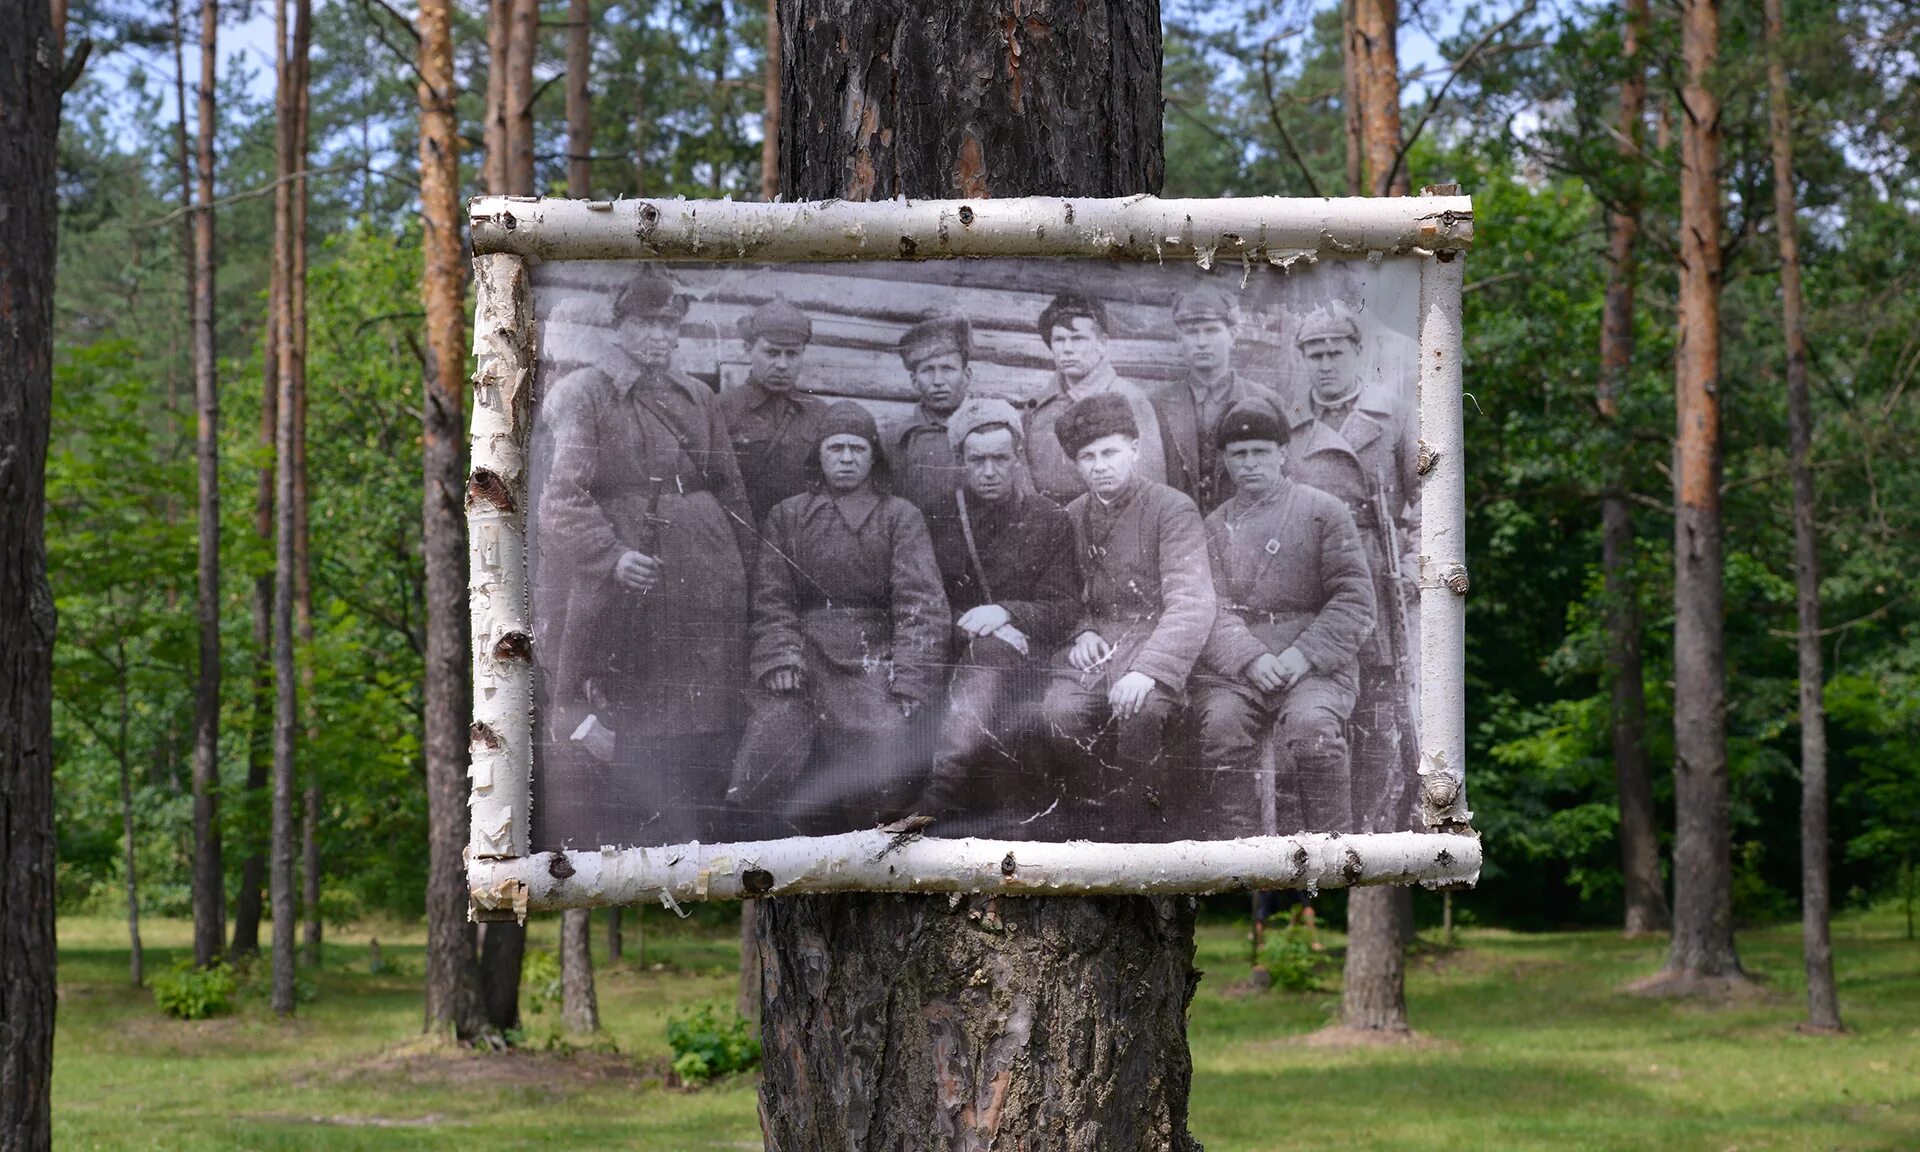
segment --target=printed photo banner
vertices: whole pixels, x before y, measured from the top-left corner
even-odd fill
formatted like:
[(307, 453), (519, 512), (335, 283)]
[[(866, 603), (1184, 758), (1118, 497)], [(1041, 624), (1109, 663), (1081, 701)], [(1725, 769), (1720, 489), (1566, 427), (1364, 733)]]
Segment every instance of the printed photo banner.
[(518, 918), (529, 910), (834, 891), (1140, 893), (1474, 882), (1482, 859), (1464, 791), (1464, 485), (1460, 300), (1472, 202), (1437, 188), (1406, 199), (1162, 201), (1158, 199), (766, 204), (477, 198), (471, 207), (478, 303), (469, 509), (474, 673), (469, 880), (477, 918)]

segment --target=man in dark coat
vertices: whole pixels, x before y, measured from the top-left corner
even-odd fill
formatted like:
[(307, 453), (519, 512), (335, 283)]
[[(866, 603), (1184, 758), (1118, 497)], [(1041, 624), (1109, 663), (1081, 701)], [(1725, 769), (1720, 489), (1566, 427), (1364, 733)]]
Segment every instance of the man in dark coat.
[(911, 504), (886, 492), (886, 466), (873, 418), (861, 405), (843, 401), (828, 407), (816, 425), (815, 488), (777, 504), (765, 522), (753, 577), (751, 672), (757, 687), (744, 737), (735, 756), (729, 802), (750, 835), (821, 835), (858, 830), (907, 815), (906, 804), (924, 782), (925, 768), (913, 746), (914, 714), (935, 699), (948, 640), (949, 612), (923, 518)]
[(569, 601), (551, 683), (559, 753), (542, 766), (541, 840), (585, 848), (608, 844), (666, 844), (713, 836), (740, 711), (739, 690), (746, 663), (746, 561), (754, 549), (746, 498), (716, 398), (711, 390), (671, 366), (687, 301), (664, 274), (649, 269), (620, 292), (613, 305), (627, 362), (571, 381), (568, 402), (552, 413), (552, 466), (539, 494), (539, 547), (545, 571), (567, 573)]
[[(1141, 451), (1135, 414), (1126, 397), (1107, 393), (1076, 402), (1055, 425), (1060, 448), (1075, 464), (1088, 491), (1068, 505), (1084, 586), (1083, 608), (1070, 646), (1060, 656), (1043, 704), (1050, 739), (1071, 774), (1069, 833), (1095, 839), (1149, 842), (1171, 838), (1167, 723), (1184, 696), (1189, 675), (1211, 631), (1216, 605), (1202, 520), (1192, 501), (1182, 493), (1135, 474)], [(1103, 737), (1110, 729), (1114, 740), (1110, 756)]]
[(813, 424), (824, 409), (823, 401), (806, 393), (799, 384), (813, 329), (809, 316), (784, 298), (777, 297), (742, 317), (737, 327), (751, 357), (746, 382), (721, 394), (721, 405), (756, 523), (783, 499), (805, 491), (811, 482), (809, 459), (815, 444)]
[[(1353, 830), (1349, 751), (1345, 730), (1357, 692), (1359, 646), (1373, 628), (1373, 581), (1351, 516), (1340, 500), (1285, 477), (1288, 426), (1273, 403), (1259, 398), (1237, 405), (1223, 420), (1215, 438), (1236, 494), (1206, 519), (1219, 611), (1193, 682), (1191, 713), (1200, 743), (1202, 777), (1193, 791), (1198, 800), (1188, 825), (1195, 839)], [(1290, 761), (1274, 779), (1274, 823), (1267, 827), (1260, 779), (1261, 737), (1272, 722)]]
[(1193, 498), (1203, 514), (1209, 513), (1231, 494), (1232, 489), (1218, 458), (1215, 433), (1232, 405), (1265, 392), (1234, 369), (1232, 359), (1239, 316), (1236, 302), (1230, 290), (1209, 282), (1181, 293), (1173, 303), (1172, 318), (1187, 367), (1187, 378), (1162, 389), (1152, 398), (1165, 439), (1167, 483)]
[(950, 514), (934, 522), (933, 541), (954, 623), (951, 639), (954, 663), (930, 784), (912, 810), (937, 818), (934, 834), (1000, 836), (1011, 830), (1002, 814), (1046, 791), (1022, 748), (1041, 728), (1037, 705), (1050, 677), (1049, 663), (1080, 611), (1080, 582), (1068, 513), (1033, 490), (1025, 472), (1018, 411), (1001, 399), (973, 399), (960, 406), (946, 424), (951, 454), (958, 458), (965, 482), (946, 496)]
[(1354, 815), (1362, 831), (1397, 831), (1410, 823), (1414, 779), (1411, 752), (1416, 740), (1411, 703), (1415, 668), (1414, 615), (1408, 598), (1419, 532), (1416, 424), (1399, 399), (1363, 387), (1358, 367), (1360, 336), (1353, 318), (1339, 311), (1318, 310), (1306, 318), (1295, 338), (1309, 368), (1309, 417), (1294, 426), (1289, 452), (1292, 478), (1342, 500), (1355, 520), (1374, 580), (1376, 621), (1359, 650), (1359, 692), (1352, 720)]
[(948, 420), (967, 398), (971, 383), (971, 326), (965, 315), (947, 314), (929, 318), (910, 327), (898, 342), (899, 354), (914, 383), (920, 401), (912, 420), (901, 432), (891, 459), (895, 475), (896, 493), (922, 510), (931, 531), (954, 514), (953, 494), (961, 484), (961, 471), (948, 436)]
[(1110, 328), (1106, 310), (1101, 300), (1066, 292), (1051, 301), (1038, 317), (1037, 327), (1055, 362), (1055, 387), (1028, 412), (1025, 436), (1030, 472), (1037, 490), (1062, 506), (1082, 494), (1086, 489), (1073, 460), (1061, 451), (1055, 425), (1075, 403), (1090, 396), (1110, 394), (1122, 397), (1130, 408), (1138, 434), (1140, 449), (1134, 468), (1145, 480), (1165, 482), (1166, 458), (1158, 418), (1149, 395), (1136, 383), (1117, 374), (1109, 355)]

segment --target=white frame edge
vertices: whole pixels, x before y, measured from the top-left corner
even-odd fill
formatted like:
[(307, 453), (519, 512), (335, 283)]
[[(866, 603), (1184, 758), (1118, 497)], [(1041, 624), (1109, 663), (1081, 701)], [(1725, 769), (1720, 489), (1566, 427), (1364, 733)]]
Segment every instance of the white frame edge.
[[(786, 204), (646, 200), (606, 202), (480, 197), (470, 203), (477, 299), (468, 509), (473, 663), (468, 881), (475, 919), (517, 919), (547, 909), (846, 891), (1042, 894), (1201, 893), (1237, 888), (1326, 888), (1376, 884), (1472, 885), (1483, 862), (1464, 787), (1465, 488), (1463, 438), (1462, 258), (1473, 237), (1472, 200), (1447, 191), (1413, 198), (1166, 200), (1159, 199), (829, 202)], [(1162, 844), (1056, 843), (898, 837), (879, 831), (757, 842), (529, 854), (532, 753), (532, 635), (526, 561), (527, 453), (535, 342), (529, 260), (622, 259), (797, 261), (1021, 256), (1267, 262), (1285, 269), (1326, 256), (1421, 257), (1418, 406), (1423, 533), (1419, 563), (1421, 816), (1430, 833), (1310, 834)]]

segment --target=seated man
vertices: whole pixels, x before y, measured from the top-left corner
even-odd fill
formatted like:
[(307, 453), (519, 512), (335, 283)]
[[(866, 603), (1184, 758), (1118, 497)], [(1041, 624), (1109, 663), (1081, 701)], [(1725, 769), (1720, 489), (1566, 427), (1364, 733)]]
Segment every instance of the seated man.
[[(1060, 448), (1074, 463), (1088, 491), (1068, 505), (1084, 586), (1083, 611), (1043, 702), (1049, 737), (1069, 774), (1064, 825), (1068, 835), (1113, 841), (1156, 842), (1174, 838), (1166, 729), (1210, 631), (1216, 607), (1202, 522), (1194, 503), (1182, 493), (1134, 474), (1140, 453), (1139, 429), (1127, 398), (1107, 392), (1075, 402), (1054, 426)], [(1114, 748), (1109, 756), (1104, 746), (1110, 729)]]
[[(1218, 432), (1218, 446), (1235, 494), (1206, 520), (1220, 611), (1194, 677), (1192, 711), (1205, 776), (1195, 790), (1203, 795), (1204, 820), (1187, 830), (1195, 839), (1353, 830), (1347, 722), (1355, 703), (1359, 648), (1372, 629), (1375, 611), (1371, 574), (1352, 517), (1341, 500), (1288, 479), (1285, 467), (1290, 427), (1270, 401), (1243, 400), (1229, 411)], [(1264, 827), (1258, 775), (1261, 735), (1274, 722), (1293, 763), (1275, 782), (1275, 826)]]
[(821, 835), (860, 830), (907, 815), (906, 805), (924, 780), (924, 763), (914, 749), (914, 716), (934, 695), (945, 654), (950, 617), (923, 518), (911, 504), (887, 493), (886, 465), (873, 417), (860, 405), (844, 400), (823, 411), (816, 429), (814, 489), (780, 502), (766, 520), (752, 578), (751, 670), (757, 685), (744, 735), (735, 756), (727, 801), (755, 836)]
[(946, 515), (932, 521), (934, 547), (954, 620), (952, 639), (954, 666), (931, 781), (913, 811), (938, 818), (933, 834), (1005, 836), (1013, 829), (996, 825), (997, 815), (1024, 803), (1030, 812), (1047, 808), (1021, 756), (1022, 746), (1040, 731), (1037, 701), (1046, 684), (1048, 660), (1063, 642), (1080, 609), (1080, 575), (1074, 559), (1073, 533), (1067, 513), (1032, 489), (1023, 463), (1020, 414), (1003, 399), (970, 399), (947, 420), (945, 433), (963, 481), (945, 494)]

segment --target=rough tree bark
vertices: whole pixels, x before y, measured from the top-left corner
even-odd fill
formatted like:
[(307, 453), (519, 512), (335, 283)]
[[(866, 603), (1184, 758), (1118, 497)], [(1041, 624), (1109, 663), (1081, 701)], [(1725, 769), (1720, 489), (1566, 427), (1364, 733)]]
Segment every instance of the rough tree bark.
[[(1397, 0), (1351, 0), (1352, 25), (1344, 50), (1344, 65), (1357, 114), (1363, 195), (1403, 195), (1408, 188), (1405, 167), (1395, 170), (1401, 142), (1400, 89), (1397, 67)], [(1409, 1032), (1404, 990), (1404, 953), (1413, 931), (1411, 893), (1390, 888), (1357, 888), (1348, 890), (1348, 945), (1344, 963), (1341, 1028), (1361, 1032)]]
[(510, 0), (511, 8), (508, 32), (506, 81), (503, 92), (506, 133), (505, 178), (509, 195), (534, 195), (533, 73), (538, 47), (540, 10), (538, 0)]
[[(1191, 1067), (1184, 1018), (1195, 982), (1192, 902), (1181, 898), (948, 899), (942, 896), (851, 895), (759, 900), (757, 926), (763, 981), (761, 1114), (769, 1149), (921, 1147), (1011, 1149), (1043, 1133), (1063, 1146), (1113, 1150), (1197, 1148), (1186, 1129)], [(1164, 170), (1160, 128), (1160, 16), (1157, 3), (1051, 1), (954, 7), (830, 0), (793, 0), (779, 9), (783, 47), (780, 190), (788, 199), (1051, 195), (1113, 196), (1158, 190)]]
[(571, 0), (568, 31), (567, 66), (565, 90), (568, 131), (568, 195), (576, 199), (590, 196), (593, 145), (592, 140), (592, 106), (589, 83), (591, 72), (591, 0)]
[(780, 174), (779, 147), (781, 48), (777, 0), (766, 0), (766, 32), (763, 68), (763, 130), (761, 184), (762, 199), (771, 202), (778, 196)]
[[(1602, 559), (1607, 607), (1607, 668), (1611, 683), (1610, 730), (1619, 806), (1619, 835), (1625, 903), (1624, 932), (1630, 937), (1664, 931), (1669, 926), (1669, 912), (1660, 868), (1658, 830), (1645, 735), (1645, 708), (1639, 587), (1634, 574), (1635, 532), (1626, 489), (1629, 479), (1617, 462), (1602, 498)], [(1620, 396), (1627, 385), (1635, 349), (1634, 314), (1637, 277), (1636, 245), (1641, 197), (1638, 173), (1645, 162), (1642, 152), (1646, 78), (1639, 51), (1648, 22), (1648, 0), (1625, 0), (1622, 52), (1629, 68), (1621, 83), (1618, 152), (1628, 177), (1617, 208), (1608, 214), (1610, 264), (1603, 312), (1597, 409), (1610, 431), (1618, 421)]]
[(563, 1022), (570, 1031), (581, 1033), (598, 1032), (600, 1025), (591, 954), (591, 912), (586, 909), (571, 909), (562, 913), (560, 951), (562, 1007)]
[(1808, 1029), (1829, 1032), (1842, 1030), (1832, 963), (1826, 746), (1819, 592), (1820, 577), (1815, 496), (1811, 459), (1813, 420), (1808, 377), (1792, 137), (1782, 0), (1764, 0), (1765, 31), (1768, 44), (1769, 113), (1776, 221), (1780, 258), (1795, 539), (1795, 578), (1799, 624), (1797, 643), (1801, 733), (1803, 954), (1808, 990)]
[(424, 269), (422, 289), (426, 320), (423, 422), (423, 537), (427, 609), (423, 735), (429, 811), (429, 861), (426, 895), (428, 932), (425, 1029), (469, 1041), (486, 1036), (462, 855), (468, 839), (466, 760), (468, 649), (465, 518), (463, 262), (459, 193), (459, 142), (449, 0), (422, 0), (418, 8), (419, 136)]
[(203, 0), (201, 10), (201, 46), (196, 153), (196, 205), (194, 215), (194, 283), (191, 345), (197, 414), (198, 502), (198, 660), (192, 776), (194, 844), (192, 887), (195, 965), (207, 966), (221, 957), (225, 944), (225, 902), (219, 814), (220, 626), (219, 503), (219, 411), (215, 307), (214, 218), (218, 0)]
[(1341, 0), (1342, 28), (1343, 129), (1346, 187), (1348, 196), (1366, 195), (1364, 168), (1365, 150), (1361, 108), (1363, 103), (1358, 54), (1355, 50), (1356, 27), (1355, 10), (1358, 0)]
[[(293, 37), (288, 56), (291, 163), (296, 175), (291, 187), (290, 247), (287, 278), (290, 331), (290, 394), (293, 405), (293, 534), (295, 617), (301, 685), (308, 713), (303, 727), (310, 746), (317, 732), (315, 673), (312, 654), (314, 641), (310, 553), (307, 424), (307, 222), (310, 193), (308, 178), (311, 82), (311, 0), (295, 0)], [(309, 758), (303, 769), (307, 780), (301, 800), (302, 962), (315, 967), (320, 965), (323, 929), (320, 913), (320, 862), (318, 824), (322, 792), (319, 761)]]
[(1726, 709), (1721, 498), (1720, 377), (1720, 299), (1723, 277), (1719, 99), (1709, 82), (1718, 58), (1719, 16), (1717, 0), (1683, 0), (1681, 10), (1684, 75), (1681, 123), (1679, 298), (1675, 388), (1677, 431), (1674, 450), (1675, 542), (1674, 602), (1675, 820), (1673, 936), (1665, 969), (1640, 987), (1655, 994), (1723, 989), (1744, 981), (1734, 944), (1731, 901), (1730, 795), (1725, 731)]
[(51, 410), (57, 166), (56, 145), (61, 99), (58, 79), (62, 68), (48, 4), (21, 3), (0, 6), (0, 1151), (41, 1152), (51, 1146), (50, 1099), (56, 993), (54, 803), (52, 745), (52, 661), (56, 618), (45, 553), (45, 470)]
[(759, 952), (757, 921), (757, 902), (743, 899), (740, 903), (740, 931), (741, 953), (736, 1008), (743, 1020), (759, 1021), (763, 989), (761, 959)]

